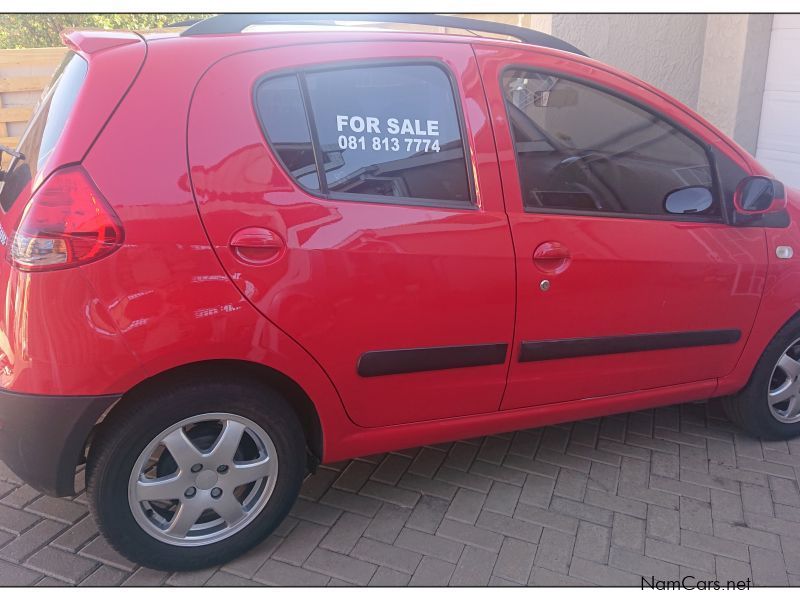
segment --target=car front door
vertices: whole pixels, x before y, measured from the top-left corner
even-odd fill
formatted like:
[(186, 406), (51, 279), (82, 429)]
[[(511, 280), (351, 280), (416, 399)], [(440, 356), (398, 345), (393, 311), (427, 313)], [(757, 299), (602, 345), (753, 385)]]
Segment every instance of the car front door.
[(257, 309), (299, 343), (321, 364), (338, 390), (348, 414), (357, 425), (371, 427), (498, 411), (505, 385), (514, 321), (514, 256), (502, 196), (494, 142), (474, 53), (468, 44), (408, 42), (351, 42), (302, 45), (240, 53), (216, 63), (199, 82), (190, 111), (188, 141), (192, 183), (206, 230), (228, 275)]
[(518, 282), (516, 330), (504, 409), (612, 395), (719, 378), (733, 370), (755, 318), (764, 283), (767, 255), (763, 230), (729, 226), (711, 147), (701, 126), (655, 94), (605, 70), (543, 52), (475, 46), (487, 93), (515, 250)]

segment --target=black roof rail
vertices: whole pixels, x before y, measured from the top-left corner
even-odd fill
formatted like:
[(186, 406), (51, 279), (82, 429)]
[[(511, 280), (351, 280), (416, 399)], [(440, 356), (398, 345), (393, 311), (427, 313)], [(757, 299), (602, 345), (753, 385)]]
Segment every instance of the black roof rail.
[(509, 36), (529, 44), (551, 48), (586, 56), (586, 54), (565, 41), (545, 33), (522, 27), (463, 17), (436, 14), (382, 13), (371, 14), (363, 13), (325, 13), (321, 14), (301, 13), (232, 13), (213, 16), (198, 22), (182, 32), (180, 36), (239, 33), (249, 26), (263, 24), (299, 24), (332, 25), (342, 21), (411, 24), (455, 28)]

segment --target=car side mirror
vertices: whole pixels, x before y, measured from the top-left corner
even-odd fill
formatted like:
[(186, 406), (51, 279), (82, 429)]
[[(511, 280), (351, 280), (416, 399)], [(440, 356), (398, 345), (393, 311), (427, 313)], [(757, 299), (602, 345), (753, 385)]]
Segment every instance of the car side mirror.
[(713, 194), (708, 188), (701, 186), (691, 186), (671, 191), (666, 196), (664, 200), (664, 209), (668, 214), (685, 215), (701, 214), (710, 208), (713, 203)]
[(743, 179), (737, 187), (734, 197), (734, 204), (737, 212), (747, 215), (755, 215), (779, 212), (785, 208), (785, 199), (783, 186), (780, 182), (761, 176), (752, 176)]

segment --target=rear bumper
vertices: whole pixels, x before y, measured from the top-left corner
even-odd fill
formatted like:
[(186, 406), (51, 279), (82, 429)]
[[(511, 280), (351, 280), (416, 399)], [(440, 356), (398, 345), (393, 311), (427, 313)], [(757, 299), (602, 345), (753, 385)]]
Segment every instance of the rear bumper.
[(39, 491), (54, 496), (66, 496), (75, 494), (74, 484), (75, 470), (81, 459), (81, 454), (92, 428), (100, 417), (120, 396), (116, 395), (94, 396), (49, 396), (18, 393), (0, 389), (0, 459), (21, 479)]

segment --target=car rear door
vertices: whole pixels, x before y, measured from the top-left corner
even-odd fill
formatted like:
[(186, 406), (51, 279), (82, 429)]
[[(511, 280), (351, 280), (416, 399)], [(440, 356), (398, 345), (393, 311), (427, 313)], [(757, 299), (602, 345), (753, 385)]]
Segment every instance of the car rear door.
[(508, 352), (513, 333), (515, 276), (512, 245), (502, 198), (493, 137), (474, 55), (469, 44), (406, 42), (353, 42), (302, 45), (240, 53), (216, 63), (199, 82), (190, 111), (188, 133), (191, 181), (205, 227), (224, 268), (245, 296), (270, 320), (301, 344), (328, 373), (353, 421), (362, 426), (378, 426), (497, 411), (506, 381)]
[[(516, 333), (504, 409), (618, 394), (715, 379), (734, 369), (753, 323), (764, 286), (767, 252), (763, 230), (729, 226), (712, 149), (701, 126), (663, 99), (610, 72), (545, 51), (513, 50), (485, 45), (475, 47), (495, 129), (500, 166), (515, 247), (518, 283)], [(665, 210), (665, 197), (675, 190), (690, 187), (710, 204), (679, 215)]]

